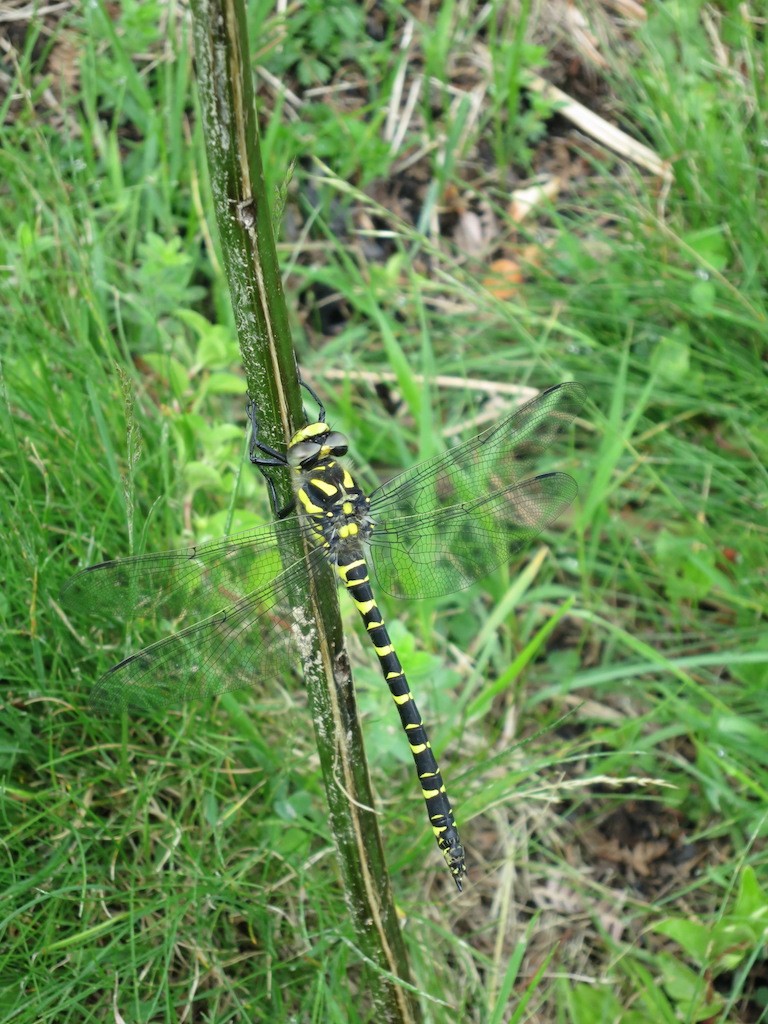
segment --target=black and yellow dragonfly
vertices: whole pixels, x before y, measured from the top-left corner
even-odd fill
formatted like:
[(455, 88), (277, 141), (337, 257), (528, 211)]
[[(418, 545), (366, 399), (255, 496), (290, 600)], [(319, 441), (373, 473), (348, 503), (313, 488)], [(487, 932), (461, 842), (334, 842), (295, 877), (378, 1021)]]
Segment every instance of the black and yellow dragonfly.
[[(176, 550), (109, 561), (83, 569), (68, 582), (62, 595), (68, 604), (108, 618), (154, 615), (170, 623), (175, 632), (115, 665), (95, 684), (91, 703), (103, 710), (160, 708), (284, 677), (296, 663), (296, 642), (301, 630), (296, 597), (307, 593), (308, 575), (318, 563), (329, 560), (360, 613), (395, 703), (412, 752), (431, 826), (459, 891), (466, 872), (465, 858), (451, 805), (422, 720), (373, 593), (368, 567), (381, 590), (399, 598), (433, 598), (463, 589), (523, 549), (573, 502), (578, 487), (570, 476), (556, 471), (529, 477), (532, 463), (572, 421), (586, 400), (583, 386), (570, 382), (550, 388), (486, 431), (396, 476), (367, 496), (340, 460), (347, 452), (347, 438), (330, 428), (321, 405), (318, 420), (298, 430), (283, 454), (259, 442), (254, 424), (250, 460), (261, 467), (290, 466), (296, 498), (293, 512), (269, 524), (214, 542)], [(303, 532), (310, 552), (284, 568), (281, 552)]]

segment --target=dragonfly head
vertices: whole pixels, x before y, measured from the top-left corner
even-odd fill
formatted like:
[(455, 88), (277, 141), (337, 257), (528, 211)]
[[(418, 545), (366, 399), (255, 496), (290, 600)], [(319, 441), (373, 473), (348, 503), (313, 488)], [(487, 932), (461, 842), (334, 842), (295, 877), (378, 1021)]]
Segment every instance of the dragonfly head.
[(287, 451), (287, 461), (290, 466), (297, 469), (310, 469), (318, 462), (331, 457), (340, 457), (346, 455), (348, 450), (348, 441), (344, 435), (331, 429), (323, 420), (307, 425), (296, 432), (291, 441)]

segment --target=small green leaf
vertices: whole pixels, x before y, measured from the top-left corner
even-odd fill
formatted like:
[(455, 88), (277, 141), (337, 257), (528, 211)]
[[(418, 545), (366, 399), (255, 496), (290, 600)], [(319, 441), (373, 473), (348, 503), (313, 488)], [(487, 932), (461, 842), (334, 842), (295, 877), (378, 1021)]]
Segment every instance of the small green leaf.
[[(768, 894), (758, 883), (756, 873), (752, 867), (746, 867), (741, 876), (739, 891), (734, 909), (734, 913), (739, 916), (756, 918), (763, 922), (764, 926), (768, 923)], [(764, 742), (765, 736), (762, 732), (762, 740)]]
[(180, 398), (186, 393), (189, 386), (189, 378), (187, 370), (182, 363), (173, 357), (163, 354), (146, 353), (143, 357), (146, 363), (154, 370), (158, 377), (169, 385), (175, 397)]
[(670, 383), (680, 381), (690, 373), (690, 338), (688, 330), (684, 326), (680, 325), (669, 334), (660, 338), (652, 354), (651, 361), (651, 366), (654, 373), (663, 380)]
[(244, 395), (245, 389), (245, 383), (242, 378), (237, 374), (225, 372), (217, 372), (211, 374), (209, 378), (205, 381), (201, 389), (201, 394), (231, 394), (235, 395), (240, 394)]
[(184, 477), (188, 487), (194, 490), (202, 488), (219, 489), (222, 485), (221, 476), (214, 468), (206, 463), (196, 461), (188, 462), (184, 469)]
[(711, 929), (697, 922), (678, 918), (667, 918), (658, 923), (653, 930), (659, 934), (664, 935), (676, 942), (694, 962), (703, 967), (707, 964), (712, 938)]
[(715, 308), (716, 290), (714, 283), (708, 279), (699, 279), (691, 286), (690, 293), (690, 299), (697, 313), (701, 315), (710, 315)]
[(729, 249), (721, 227), (717, 226), (687, 233), (683, 237), (683, 242), (705, 262), (718, 271), (722, 271), (728, 266), (729, 256)]
[(722, 1004), (721, 999), (714, 1003), (705, 1003), (704, 1000), (709, 988), (704, 978), (671, 955), (660, 953), (657, 961), (661, 969), (663, 986), (669, 997), (677, 1004), (683, 1018), (692, 1021), (703, 1021), (714, 1015)]

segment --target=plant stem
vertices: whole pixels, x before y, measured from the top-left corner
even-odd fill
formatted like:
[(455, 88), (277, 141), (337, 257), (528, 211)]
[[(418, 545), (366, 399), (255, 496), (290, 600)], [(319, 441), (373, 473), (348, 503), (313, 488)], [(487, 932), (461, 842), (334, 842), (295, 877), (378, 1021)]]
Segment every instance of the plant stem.
[[(197, 74), (214, 207), (250, 396), (255, 404), (261, 440), (281, 450), (303, 421), (300, 391), (262, 167), (251, 76), (245, 14), (242, 0), (192, 0)], [(297, 593), (294, 603), (304, 620), (295, 624), (301, 635), (301, 653), (330, 813), (329, 824), (338, 849), (343, 883), (361, 957), (371, 967), (368, 989), (378, 1020), (417, 1022), (422, 1018), (412, 991), (406, 955), (392, 898), (373, 801), (348, 659), (344, 648), (333, 572), (328, 565), (323, 572), (310, 576), (309, 593)], [(287, 505), (293, 498), (287, 473), (278, 473), (274, 482), (279, 501)], [(283, 552), (285, 560), (304, 557), (300, 543), (295, 550)]]

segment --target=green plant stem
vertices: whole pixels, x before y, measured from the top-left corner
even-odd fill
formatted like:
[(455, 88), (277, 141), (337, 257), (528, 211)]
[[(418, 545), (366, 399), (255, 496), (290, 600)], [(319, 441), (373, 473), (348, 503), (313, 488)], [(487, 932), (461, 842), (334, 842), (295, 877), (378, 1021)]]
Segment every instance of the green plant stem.
[[(193, 11), (197, 74), (213, 199), (249, 392), (255, 404), (261, 439), (281, 450), (302, 421), (301, 398), (262, 168), (251, 78), (245, 14), (241, 0), (193, 0)], [(330, 813), (329, 824), (339, 852), (342, 877), (360, 951), (373, 968), (368, 989), (380, 1021), (419, 1021), (419, 1007), (410, 989), (409, 970), (389, 884), (373, 802), (348, 659), (344, 650), (334, 576), (329, 565), (323, 574), (310, 576), (310, 592), (296, 594), (295, 607), (307, 615), (295, 624), (302, 637), (301, 653)], [(287, 472), (274, 478), (278, 499), (287, 505), (292, 497)], [(303, 557), (300, 549), (284, 553), (285, 559)]]

